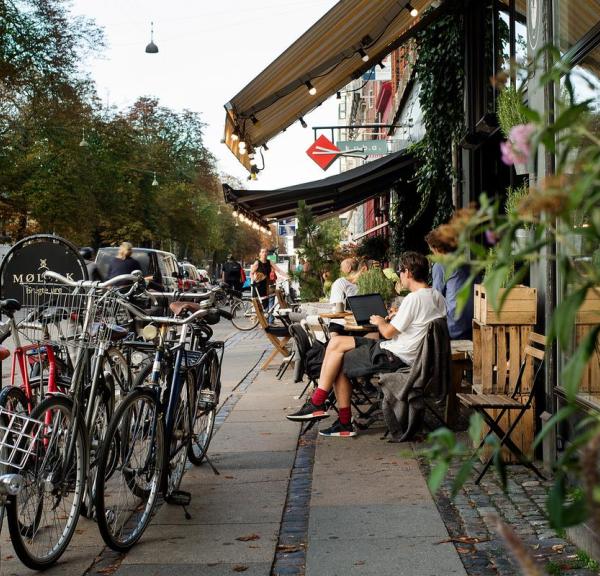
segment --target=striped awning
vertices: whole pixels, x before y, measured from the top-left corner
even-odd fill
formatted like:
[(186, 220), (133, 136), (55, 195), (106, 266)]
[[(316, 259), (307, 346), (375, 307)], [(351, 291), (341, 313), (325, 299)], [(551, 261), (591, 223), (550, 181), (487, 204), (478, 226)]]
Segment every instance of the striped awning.
[[(374, 66), (393, 50), (403, 44), (416, 33), (448, 10), (451, 3), (431, 0), (341, 0), (337, 4), (226, 104), (225, 143), (249, 171), (250, 167), (247, 153), (240, 153), (239, 140), (246, 142), (246, 151), (258, 148), (303, 116), (315, 108), (333, 94)], [(438, 7), (420, 16), (432, 4)], [(417, 17), (411, 16), (411, 7), (418, 11)], [(317, 90), (314, 94), (309, 93), (310, 86)]]

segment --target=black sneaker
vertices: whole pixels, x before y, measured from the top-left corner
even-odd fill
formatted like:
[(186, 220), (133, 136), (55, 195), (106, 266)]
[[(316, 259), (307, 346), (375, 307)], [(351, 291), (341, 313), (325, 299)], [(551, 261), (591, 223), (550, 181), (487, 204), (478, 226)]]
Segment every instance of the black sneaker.
[(340, 423), (339, 418), (332, 426), (326, 429), (318, 431), (321, 436), (340, 437), (353, 437), (357, 435), (357, 433), (351, 423), (346, 425)]
[(286, 415), (287, 419), (294, 421), (304, 421), (318, 419), (322, 419), (330, 417), (324, 404), (322, 405), (316, 405), (312, 403), (311, 399), (308, 399), (302, 407), (296, 412)]

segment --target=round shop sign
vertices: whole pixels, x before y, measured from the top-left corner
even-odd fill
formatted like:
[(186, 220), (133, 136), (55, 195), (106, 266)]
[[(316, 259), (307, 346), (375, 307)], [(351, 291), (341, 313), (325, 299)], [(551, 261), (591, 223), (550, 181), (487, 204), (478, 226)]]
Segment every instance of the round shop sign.
[(21, 240), (12, 247), (3, 260), (0, 266), (0, 296), (5, 299), (13, 298), (23, 302), (23, 291), (26, 285), (37, 284), (44, 282), (43, 273), (48, 270), (56, 272), (73, 280), (88, 280), (88, 275), (86, 266), (76, 247), (68, 241), (59, 237), (51, 235), (34, 235)]

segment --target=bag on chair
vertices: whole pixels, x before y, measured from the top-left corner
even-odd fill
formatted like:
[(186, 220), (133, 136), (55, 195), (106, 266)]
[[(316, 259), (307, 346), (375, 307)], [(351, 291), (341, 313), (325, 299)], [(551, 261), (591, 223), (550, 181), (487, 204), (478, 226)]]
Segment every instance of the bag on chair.
[(319, 377), (326, 350), (326, 345), (316, 340), (306, 354), (306, 373), (309, 378), (315, 379)]

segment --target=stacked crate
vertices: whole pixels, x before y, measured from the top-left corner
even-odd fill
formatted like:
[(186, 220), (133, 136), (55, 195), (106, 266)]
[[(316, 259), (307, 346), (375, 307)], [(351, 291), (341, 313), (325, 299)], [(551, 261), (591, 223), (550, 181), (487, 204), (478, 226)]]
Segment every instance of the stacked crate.
[[(525, 350), (529, 333), (533, 331), (537, 318), (537, 289), (521, 286), (513, 288), (506, 299), (501, 311), (497, 311), (489, 300), (488, 295), (483, 285), (475, 285), (473, 332), (473, 389), (474, 393), (512, 395), (517, 381), (521, 364), (525, 357)], [(535, 432), (535, 404), (521, 419), (511, 438), (524, 453), (528, 455)], [(533, 384), (533, 370), (530, 364), (526, 369), (521, 385), (521, 396), (516, 398), (524, 403)], [(506, 430), (510, 425), (511, 419), (516, 417), (516, 412), (507, 412), (500, 421), (500, 426)], [(501, 456), (507, 461), (515, 461), (514, 456), (505, 448)], [(489, 410), (490, 414), (495, 417), (499, 414), (500, 410)], [(485, 426), (484, 435), (489, 430)]]
[[(594, 326), (600, 324), (600, 287), (596, 287), (588, 290), (585, 300), (579, 310), (576, 318), (575, 335), (575, 343), (579, 344)], [(597, 400), (600, 398), (600, 343), (597, 341), (594, 353), (584, 371), (579, 389), (580, 393), (592, 396)]]

